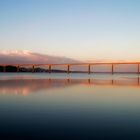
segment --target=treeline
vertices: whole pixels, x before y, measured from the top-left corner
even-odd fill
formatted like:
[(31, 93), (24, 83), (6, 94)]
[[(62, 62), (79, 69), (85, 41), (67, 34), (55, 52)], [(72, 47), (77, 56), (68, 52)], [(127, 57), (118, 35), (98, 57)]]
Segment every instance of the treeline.
[(16, 66), (0, 66), (0, 72), (17, 72), (17, 70), (18, 70)]
[[(0, 66), (0, 72), (45, 72), (50, 73), (48, 72), (55, 73), (67, 73), (68, 71), (66, 70), (51, 69), (51, 72), (50, 70), (38, 67), (34, 68), (34, 69), (31, 67), (22, 67), (12, 66), (8, 65), (10, 66)], [(70, 73), (87, 73), (87, 71), (69, 71)]]
[[(33, 69), (33, 68), (19, 67), (19, 68), (15, 66), (9, 66), (11, 65), (7, 66), (0, 66), (0, 72), (50, 72), (48, 69), (46, 69), (38, 67)], [(68, 71), (62, 70), (52, 69), (51, 72), (61, 73), (64, 73)]]

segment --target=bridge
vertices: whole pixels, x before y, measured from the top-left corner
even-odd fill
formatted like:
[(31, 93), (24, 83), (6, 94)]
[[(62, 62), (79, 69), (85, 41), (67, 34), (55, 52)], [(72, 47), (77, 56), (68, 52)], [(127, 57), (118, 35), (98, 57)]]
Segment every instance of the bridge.
[[(140, 62), (103, 62), (105, 63), (101, 62), (103, 63), (63, 63), (59, 64), (61, 63), (53, 64), (0, 64), (1, 67), (3, 67), (3, 72), (6, 72), (6, 67), (9, 66), (13, 66), (17, 68), (17, 72), (19, 72), (21, 66), (22, 67), (27, 67), (27, 66), (32, 68), (32, 72), (34, 73), (35, 72), (35, 68), (38, 67), (48, 67), (49, 74), (50, 73), (52, 72), (52, 68), (55, 66), (62, 66), (64, 67), (65, 65), (67, 73), (69, 74), (71, 71), (72, 73), (71, 68), (74, 66), (87, 66), (87, 73), (90, 74), (91, 72), (94, 73), (91, 71), (91, 67), (93, 67), (97, 65), (107, 65), (111, 67), (111, 71), (110, 73), (114, 74), (115, 72), (114, 67), (117, 65), (132, 65), (137, 66), (137, 70), (138, 71), (134, 72), (140, 74)], [(124, 72), (124, 73), (128, 73), (126, 72), (128, 71)]]

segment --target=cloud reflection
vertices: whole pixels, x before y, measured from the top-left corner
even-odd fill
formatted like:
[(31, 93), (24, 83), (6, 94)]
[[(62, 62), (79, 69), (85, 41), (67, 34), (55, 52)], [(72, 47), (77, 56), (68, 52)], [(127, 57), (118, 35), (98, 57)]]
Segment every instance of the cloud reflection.
[(0, 80), (0, 93), (3, 94), (13, 94), (24, 95), (28, 95), (31, 93), (37, 93), (38, 91), (45, 90), (45, 91), (50, 90), (56, 89), (65, 88), (72, 86), (78, 85), (89, 86), (126, 86), (131, 86), (140, 87), (140, 79), (136, 77), (137, 78), (129, 78), (111, 79), (10, 79)]

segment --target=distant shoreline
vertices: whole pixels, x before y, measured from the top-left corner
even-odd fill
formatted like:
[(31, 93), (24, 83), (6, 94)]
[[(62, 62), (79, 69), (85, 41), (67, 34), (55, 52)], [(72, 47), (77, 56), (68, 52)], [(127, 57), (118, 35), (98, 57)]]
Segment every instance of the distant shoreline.
[[(30, 73), (88, 73), (88, 71), (79, 71), (79, 70), (77, 71), (73, 71), (75, 70), (71, 71), (71, 69), (69, 72), (66, 70), (51, 69), (51, 70), (38, 67), (34, 68), (35, 69), (30, 68), (22, 67), (19, 68), (15, 66), (12, 66), (8, 65), (10, 66), (7, 66), (3, 67), (5, 66), (0, 66), (0, 73), (8, 73), (6, 72), (15, 73), (28, 73), (26, 72)], [(95, 73), (98, 74), (102, 73), (103, 74), (110, 74), (113, 72), (109, 71), (111, 72), (96, 71), (90, 71), (91, 74)], [(140, 74), (137, 72), (115, 72), (115, 71), (112, 73), (116, 74), (114, 73), (119, 74)]]

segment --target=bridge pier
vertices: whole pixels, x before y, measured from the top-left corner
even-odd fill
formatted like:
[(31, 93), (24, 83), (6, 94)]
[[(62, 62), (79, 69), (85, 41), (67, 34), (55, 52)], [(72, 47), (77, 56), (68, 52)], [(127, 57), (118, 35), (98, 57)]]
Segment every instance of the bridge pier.
[(35, 66), (33, 64), (32, 69), (32, 73), (36, 72), (35, 71)]
[(67, 65), (67, 72), (69, 75), (70, 71), (70, 65)]
[(3, 66), (3, 72), (6, 72), (6, 66)]
[(19, 70), (20, 66), (18, 64), (17, 68), (17, 72), (19, 72)]
[(112, 64), (112, 74), (114, 74), (114, 64)]
[(51, 73), (51, 67), (53, 66), (49, 65), (49, 73)]
[(140, 74), (139, 65), (138, 63), (138, 69), (137, 73)]
[(92, 73), (91, 72), (90, 69), (91, 65), (89, 63), (88, 68), (88, 74)]

